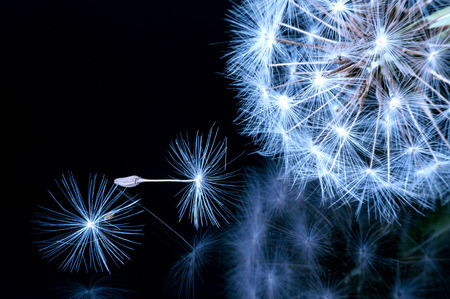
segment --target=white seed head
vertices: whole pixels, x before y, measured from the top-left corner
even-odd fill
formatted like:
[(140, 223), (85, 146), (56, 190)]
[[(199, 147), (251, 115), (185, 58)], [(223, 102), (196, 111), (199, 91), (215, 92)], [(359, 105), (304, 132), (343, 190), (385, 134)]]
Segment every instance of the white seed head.
[(286, 95), (282, 95), (278, 97), (278, 104), (282, 110), (289, 110), (290, 108), (290, 100)]
[(89, 220), (86, 222), (86, 227), (89, 228), (95, 228), (95, 223)]
[[(450, 126), (449, 109), (450, 80), (449, 76), (450, 60), (450, 31), (447, 26), (436, 26), (436, 13), (442, 17), (449, 17), (444, 8), (439, 11), (442, 1), (406, 1), (384, 0), (359, 1), (339, 0), (315, 1), (311, 0), (285, 1), (250, 0), (235, 9), (233, 22), (236, 39), (231, 55), (230, 68), (242, 98), (239, 122), (245, 126), (243, 132), (253, 139), (260, 147), (258, 152), (264, 155), (284, 157), (290, 173), (294, 179), (319, 180), (323, 193), (334, 196), (339, 193), (361, 202), (361, 198), (381, 216), (387, 218), (396, 218), (396, 211), (404, 204), (426, 209), (434, 196), (441, 196), (450, 181), (450, 145), (448, 134)], [(245, 36), (252, 36), (251, 28), (268, 28), (276, 34), (268, 50), (259, 44), (258, 51), (250, 46), (252, 38), (245, 40)], [(255, 77), (261, 80), (269, 93), (270, 103), (266, 105), (265, 99), (251, 90)], [(419, 175), (427, 165), (432, 165), (435, 160), (442, 160), (441, 166), (428, 171), (426, 181)], [(404, 152), (413, 144), (419, 144), (421, 151), (413, 158)], [(289, 133), (289, 146), (282, 140), (279, 127)], [(360, 176), (367, 169), (376, 169), (376, 174)], [(272, 91), (290, 96), (273, 98)], [(259, 32), (252, 37), (258, 40)]]

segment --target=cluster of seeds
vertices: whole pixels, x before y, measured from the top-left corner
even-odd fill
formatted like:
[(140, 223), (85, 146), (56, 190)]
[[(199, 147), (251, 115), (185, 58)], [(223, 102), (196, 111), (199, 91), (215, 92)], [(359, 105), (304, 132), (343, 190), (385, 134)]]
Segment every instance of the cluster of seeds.
[(406, 205), (422, 208), (435, 207), (437, 201), (449, 187), (450, 173), (450, 151), (449, 134), (450, 104), (449, 95), (450, 43), (449, 11), (436, 1), (344, 0), (247, 0), (233, 10), (230, 16), (234, 36), (230, 53), (228, 73), (238, 87), (241, 100), (239, 120), (243, 125), (243, 133), (252, 137), (263, 155), (280, 157), (284, 162), (287, 173), (294, 179), (319, 180), (324, 193), (335, 202), (358, 201), (360, 210), (364, 205), (382, 218), (395, 219), (399, 210)]

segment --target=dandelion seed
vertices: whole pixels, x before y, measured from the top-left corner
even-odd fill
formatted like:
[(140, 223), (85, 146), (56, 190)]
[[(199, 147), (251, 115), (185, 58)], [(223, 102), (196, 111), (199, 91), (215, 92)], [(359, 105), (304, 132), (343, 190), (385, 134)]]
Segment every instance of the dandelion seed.
[(175, 290), (179, 297), (194, 298), (197, 290), (203, 281), (202, 278), (206, 267), (211, 260), (217, 247), (219, 246), (219, 237), (212, 231), (209, 230), (204, 232), (195, 234), (192, 244), (185, 242), (188, 245), (187, 252), (183, 254), (180, 258), (172, 267), (170, 273), (171, 282), (170, 284)]
[(171, 151), (170, 156), (172, 160), (171, 164), (179, 175), (185, 179), (145, 179), (135, 175), (116, 179), (115, 184), (125, 187), (134, 187), (141, 183), (159, 183), (163, 182), (178, 183), (186, 183), (187, 185), (182, 191), (182, 197), (178, 205), (179, 208), (180, 220), (188, 210), (189, 217), (197, 229), (200, 227), (209, 223), (216, 226), (220, 226), (217, 216), (225, 220), (229, 213), (226, 203), (229, 202), (227, 198), (235, 185), (228, 180), (237, 174), (234, 172), (226, 172), (227, 163), (226, 158), (227, 145), (226, 140), (216, 143), (217, 133), (211, 129), (205, 141), (202, 135), (197, 134), (192, 147), (188, 141), (182, 138), (176, 139), (170, 146)]
[(48, 238), (40, 241), (38, 245), (45, 258), (52, 260), (61, 257), (62, 261), (60, 266), (63, 270), (78, 271), (81, 265), (85, 265), (86, 269), (91, 268), (97, 270), (110, 272), (109, 262), (112, 262), (117, 265), (122, 264), (124, 259), (130, 259), (126, 251), (133, 249), (129, 246), (138, 243), (128, 238), (142, 234), (139, 226), (128, 223), (129, 219), (142, 212), (136, 205), (138, 201), (134, 199), (122, 200), (123, 191), (118, 191), (114, 185), (107, 189), (107, 180), (103, 177), (97, 187), (96, 182), (97, 178), (96, 174), (90, 179), (86, 198), (82, 194), (73, 175), (70, 172), (67, 178), (63, 175), (61, 182), (58, 186), (67, 202), (62, 201), (49, 192), (57, 205), (57, 209), (42, 208), (42, 212), (38, 213), (36, 223), (38, 230)]

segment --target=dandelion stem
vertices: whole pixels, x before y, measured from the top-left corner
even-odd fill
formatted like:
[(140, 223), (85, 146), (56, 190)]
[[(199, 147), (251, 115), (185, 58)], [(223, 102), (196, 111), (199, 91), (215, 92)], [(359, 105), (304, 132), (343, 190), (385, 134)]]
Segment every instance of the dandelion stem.
[(299, 83), (305, 81), (309, 79), (305, 78), (302, 78), (304, 79), (301, 79), (289, 82), (279, 85), (269, 88), (269, 89), (273, 90), (283, 87), (293, 84)]
[(272, 64), (268, 64), (269, 67), (288, 66), (295, 65), (305, 65), (322, 64), (328, 64), (331, 62), (327, 61), (305, 61), (303, 62), (296, 62), (284, 63)]
[(177, 182), (188, 183), (193, 182), (196, 180), (189, 179), (185, 180), (177, 179), (144, 179), (142, 178), (138, 180), (139, 183), (150, 182)]
[(450, 80), (446, 78), (442, 77), (442, 76), (431, 70), (429, 70), (429, 73), (433, 75), (438, 79), (450, 85)]
[(292, 41), (284, 39), (278, 38), (275, 40), (280, 43), (295, 45), (299, 46), (310, 47), (316, 49), (324, 50), (324, 48), (323, 46), (315, 45), (305, 44)]
[(378, 111), (375, 128), (374, 135), (374, 139), (373, 143), (371, 156), (369, 169), (372, 169), (373, 165), (374, 158), (375, 154), (376, 143), (378, 130), (379, 122), (381, 111), (381, 102), (378, 106)]
[(315, 34), (311, 33), (308, 32), (295, 27), (289, 25), (284, 23), (280, 23), (280, 25), (291, 29), (299, 32), (317, 39), (319, 39), (330, 43), (337, 44), (338, 42), (322, 37)]
[(117, 185), (128, 188), (137, 186), (141, 183), (147, 183), (145, 182), (156, 183), (174, 182), (177, 183), (191, 183), (195, 181), (194, 179), (183, 179), (185, 180), (179, 179), (145, 179), (135, 175), (131, 176), (120, 178), (115, 179), (114, 183)]

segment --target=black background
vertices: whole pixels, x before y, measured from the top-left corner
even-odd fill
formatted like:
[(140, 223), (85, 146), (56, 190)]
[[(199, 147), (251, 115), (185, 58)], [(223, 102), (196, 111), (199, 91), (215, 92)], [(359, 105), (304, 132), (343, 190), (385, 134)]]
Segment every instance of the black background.
[[(68, 281), (88, 282), (91, 275), (82, 268), (79, 273), (69, 273), (58, 270), (58, 263), (43, 260), (34, 243), (39, 237), (34, 234), (32, 221), (38, 208), (52, 202), (47, 190), (58, 190), (54, 180), (72, 170), (81, 190), (86, 190), (89, 174), (105, 175), (108, 179), (135, 174), (148, 178), (167, 178), (175, 173), (167, 160), (170, 141), (180, 133), (194, 136), (197, 130), (206, 133), (214, 123), (219, 129), (219, 138), (228, 138), (229, 157), (251, 152), (248, 139), (238, 135), (238, 128), (233, 122), (236, 116), (237, 100), (230, 81), (223, 76), (229, 37), (226, 15), (232, 4), (225, 0), (172, 1), (114, 0), (15, 0), (2, 2), (0, 10), (2, 93), (2, 146), (7, 152), (3, 155), (2, 230), (0, 261), (1, 298), (45, 298), (58, 297), (58, 289)], [(166, 287), (168, 269), (176, 261), (181, 249), (175, 237), (163, 231), (151, 217), (143, 217), (137, 221), (146, 224), (145, 235), (136, 239), (143, 244), (136, 246), (125, 266), (112, 269), (112, 277), (119, 287), (134, 291), (132, 298), (170, 298), (174, 292)], [(144, 205), (188, 239), (195, 232), (188, 219), (178, 222), (177, 193), (182, 186), (157, 184), (139, 186), (128, 191), (141, 197)], [(224, 283), (220, 274), (211, 273), (205, 277), (207, 286), (201, 293), (207, 298), (217, 298)], [(251, 156), (244, 154), (234, 164), (235, 169), (250, 163)]]

